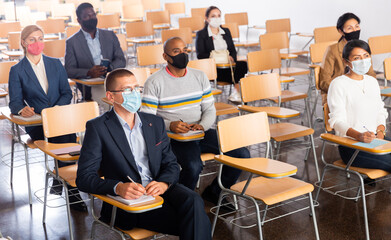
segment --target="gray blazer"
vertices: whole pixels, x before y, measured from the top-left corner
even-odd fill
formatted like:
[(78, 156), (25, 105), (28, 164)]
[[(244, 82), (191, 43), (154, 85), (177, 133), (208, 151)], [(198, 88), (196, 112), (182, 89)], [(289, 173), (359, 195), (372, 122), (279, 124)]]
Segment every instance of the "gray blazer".
[[(87, 41), (84, 36), (81, 30), (76, 33), (67, 40), (66, 41), (65, 68), (69, 78), (74, 78), (78, 79), (87, 77), (87, 72), (95, 65), (93, 60), (92, 55), (88, 48)], [(122, 68), (126, 67), (126, 61), (124, 55), (117, 37), (112, 31), (101, 29), (99, 29), (99, 37), (101, 48), (101, 53), (104, 59), (110, 60), (111, 64), (111, 69)]]

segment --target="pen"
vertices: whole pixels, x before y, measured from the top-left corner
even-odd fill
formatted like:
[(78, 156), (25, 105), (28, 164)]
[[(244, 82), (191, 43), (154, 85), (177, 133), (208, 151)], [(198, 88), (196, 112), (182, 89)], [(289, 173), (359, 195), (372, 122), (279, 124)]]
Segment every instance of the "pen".
[(137, 185), (137, 184), (131, 177), (127, 176), (128, 179), (133, 183)]
[(30, 105), (25, 101), (27, 100), (23, 100), (26, 105), (30, 108), (31, 108)]
[(369, 132), (371, 132), (365, 127), (367, 126), (363, 126), (363, 128)]

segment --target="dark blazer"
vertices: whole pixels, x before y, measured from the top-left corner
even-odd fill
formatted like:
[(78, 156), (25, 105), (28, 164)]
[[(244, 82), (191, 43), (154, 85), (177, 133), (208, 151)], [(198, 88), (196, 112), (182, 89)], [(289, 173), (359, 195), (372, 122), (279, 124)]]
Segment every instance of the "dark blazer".
[[(71, 36), (66, 42), (65, 64), (65, 68), (69, 78), (74, 78), (78, 79), (87, 77), (87, 72), (95, 65), (93, 60), (92, 55), (88, 47), (87, 42), (83, 33), (81, 29), (80, 31)], [(126, 65), (126, 61), (124, 55), (117, 37), (112, 31), (101, 29), (99, 29), (99, 39), (101, 47), (101, 53), (104, 59), (108, 59), (111, 63), (110, 68), (113, 70), (117, 68), (124, 68)]]
[[(202, 30), (198, 31), (196, 35), (196, 48), (197, 58), (199, 59), (203, 59), (208, 58), (210, 57), (210, 53), (213, 49), (214, 51), (214, 46), (212, 37), (209, 37), (208, 32), (208, 26), (205, 26)], [(226, 33), (222, 35), (227, 44), (227, 49), (229, 50), (230, 54), (236, 62), (237, 60), (237, 55), (236, 48), (235, 48), (231, 34), (228, 28), (225, 28), (221, 27), (225, 32)]]
[[(78, 164), (77, 178), (76, 182), (79, 189), (85, 192), (97, 194), (107, 194), (116, 195), (114, 191), (114, 186), (120, 182), (129, 182), (127, 176), (129, 176), (135, 181), (141, 183), (141, 177), (139, 173), (129, 145), (123, 129), (114, 111), (113, 109), (99, 117), (87, 122), (85, 136)], [(162, 118), (154, 115), (138, 112), (142, 125), (142, 129), (147, 148), (149, 160), (149, 167), (152, 174), (153, 180), (173, 184), (177, 182), (179, 175), (179, 167), (175, 155), (172, 153), (169, 140), (164, 126), (164, 122)], [(105, 176), (104, 180), (99, 177)]]
[(70, 104), (72, 97), (72, 92), (69, 85), (67, 74), (59, 59), (49, 57), (42, 55), (45, 67), (48, 84), (48, 90), (47, 95), (43, 90), (26, 56), (17, 64), (11, 67), (9, 75), (9, 93), (10, 99), (9, 106), (13, 114), (18, 114), (18, 112), (26, 106), (23, 100), (24, 100), (32, 107), (36, 113), (40, 114), (43, 109), (57, 105), (65, 105)]

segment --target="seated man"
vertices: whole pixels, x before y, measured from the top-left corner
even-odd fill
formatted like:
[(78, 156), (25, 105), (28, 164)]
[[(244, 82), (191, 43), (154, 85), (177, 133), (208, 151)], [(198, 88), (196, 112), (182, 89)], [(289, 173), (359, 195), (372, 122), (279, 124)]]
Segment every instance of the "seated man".
[[(85, 137), (79, 161), (76, 183), (79, 189), (87, 193), (118, 195), (126, 199), (135, 199), (144, 194), (155, 196), (161, 195), (164, 199), (164, 205), (160, 208), (142, 213), (132, 214), (118, 209), (115, 225), (123, 229), (129, 229), (137, 227), (172, 235), (179, 235), (181, 239), (211, 239), (211, 227), (210, 222), (204, 210), (204, 203), (200, 196), (177, 182), (179, 173), (179, 168), (174, 154), (172, 153), (163, 120), (159, 117), (149, 114), (136, 112), (141, 105), (140, 88), (133, 74), (125, 69), (118, 69), (108, 74), (105, 84), (106, 90), (106, 97), (113, 103), (114, 109), (86, 123)], [(110, 222), (112, 206), (104, 203), (101, 210), (101, 219), (106, 222)], [(128, 176), (137, 183), (130, 182)]]
[[(126, 65), (126, 61), (124, 55), (117, 37), (113, 31), (106, 30), (97, 28), (97, 18), (93, 6), (89, 3), (82, 3), (76, 8), (77, 19), (82, 29), (66, 40), (65, 67), (69, 78), (82, 79), (104, 77), (108, 70), (112, 70), (119, 68), (124, 68)], [(100, 104), (102, 104), (101, 99), (105, 94), (103, 86), (94, 86), (91, 94), (91, 87), (85, 86), (85, 96), (83, 95), (84, 100), (92, 100), (92, 98)], [(109, 69), (107, 69), (101, 61), (103, 59), (109, 60)], [(82, 85), (78, 83), (77, 86), (84, 95)]]
[[(210, 153), (219, 154), (218, 142), (217, 137), (216, 130), (210, 129), (214, 122), (216, 117), (216, 111), (209, 81), (205, 73), (201, 71), (189, 68), (186, 68), (188, 61), (187, 47), (183, 40), (177, 37), (173, 37), (165, 42), (163, 56), (168, 64), (166, 68), (160, 70), (148, 78), (144, 87), (143, 100), (141, 111), (154, 114), (163, 117), (167, 129), (176, 133), (185, 133), (191, 130), (201, 130), (205, 131), (204, 139), (196, 141), (182, 142), (171, 139), (171, 146), (182, 168), (179, 180), (179, 182), (191, 189), (194, 190), (203, 166), (200, 156), (201, 153)], [(240, 170), (224, 166), (222, 178), (222, 184), (228, 188), (235, 184), (241, 172)], [(216, 204), (221, 190), (218, 184), (216, 177), (212, 184), (206, 188), (203, 194), (204, 199)], [(240, 148), (227, 153), (229, 156), (241, 158), (250, 158), (249, 151), (245, 148)]]

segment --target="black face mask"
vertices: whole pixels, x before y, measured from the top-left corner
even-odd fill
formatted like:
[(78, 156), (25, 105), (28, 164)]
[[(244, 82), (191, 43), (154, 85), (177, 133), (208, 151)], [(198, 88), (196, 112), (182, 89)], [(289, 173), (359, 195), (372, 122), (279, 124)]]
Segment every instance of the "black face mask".
[(88, 31), (94, 31), (96, 29), (97, 25), (97, 18), (91, 18), (91, 19), (84, 21), (81, 22), (82, 27)]
[(344, 36), (347, 41), (354, 40), (355, 40), (359, 39), (360, 35), (360, 30), (356, 30), (358, 31), (354, 31), (349, 33), (343, 33), (346, 35)]
[(169, 63), (173, 66), (179, 69), (183, 69), (186, 68), (189, 61), (189, 59), (188, 54), (184, 53), (181, 53), (177, 55), (173, 56), (170, 55), (166, 53), (173, 61), (172, 63)]

